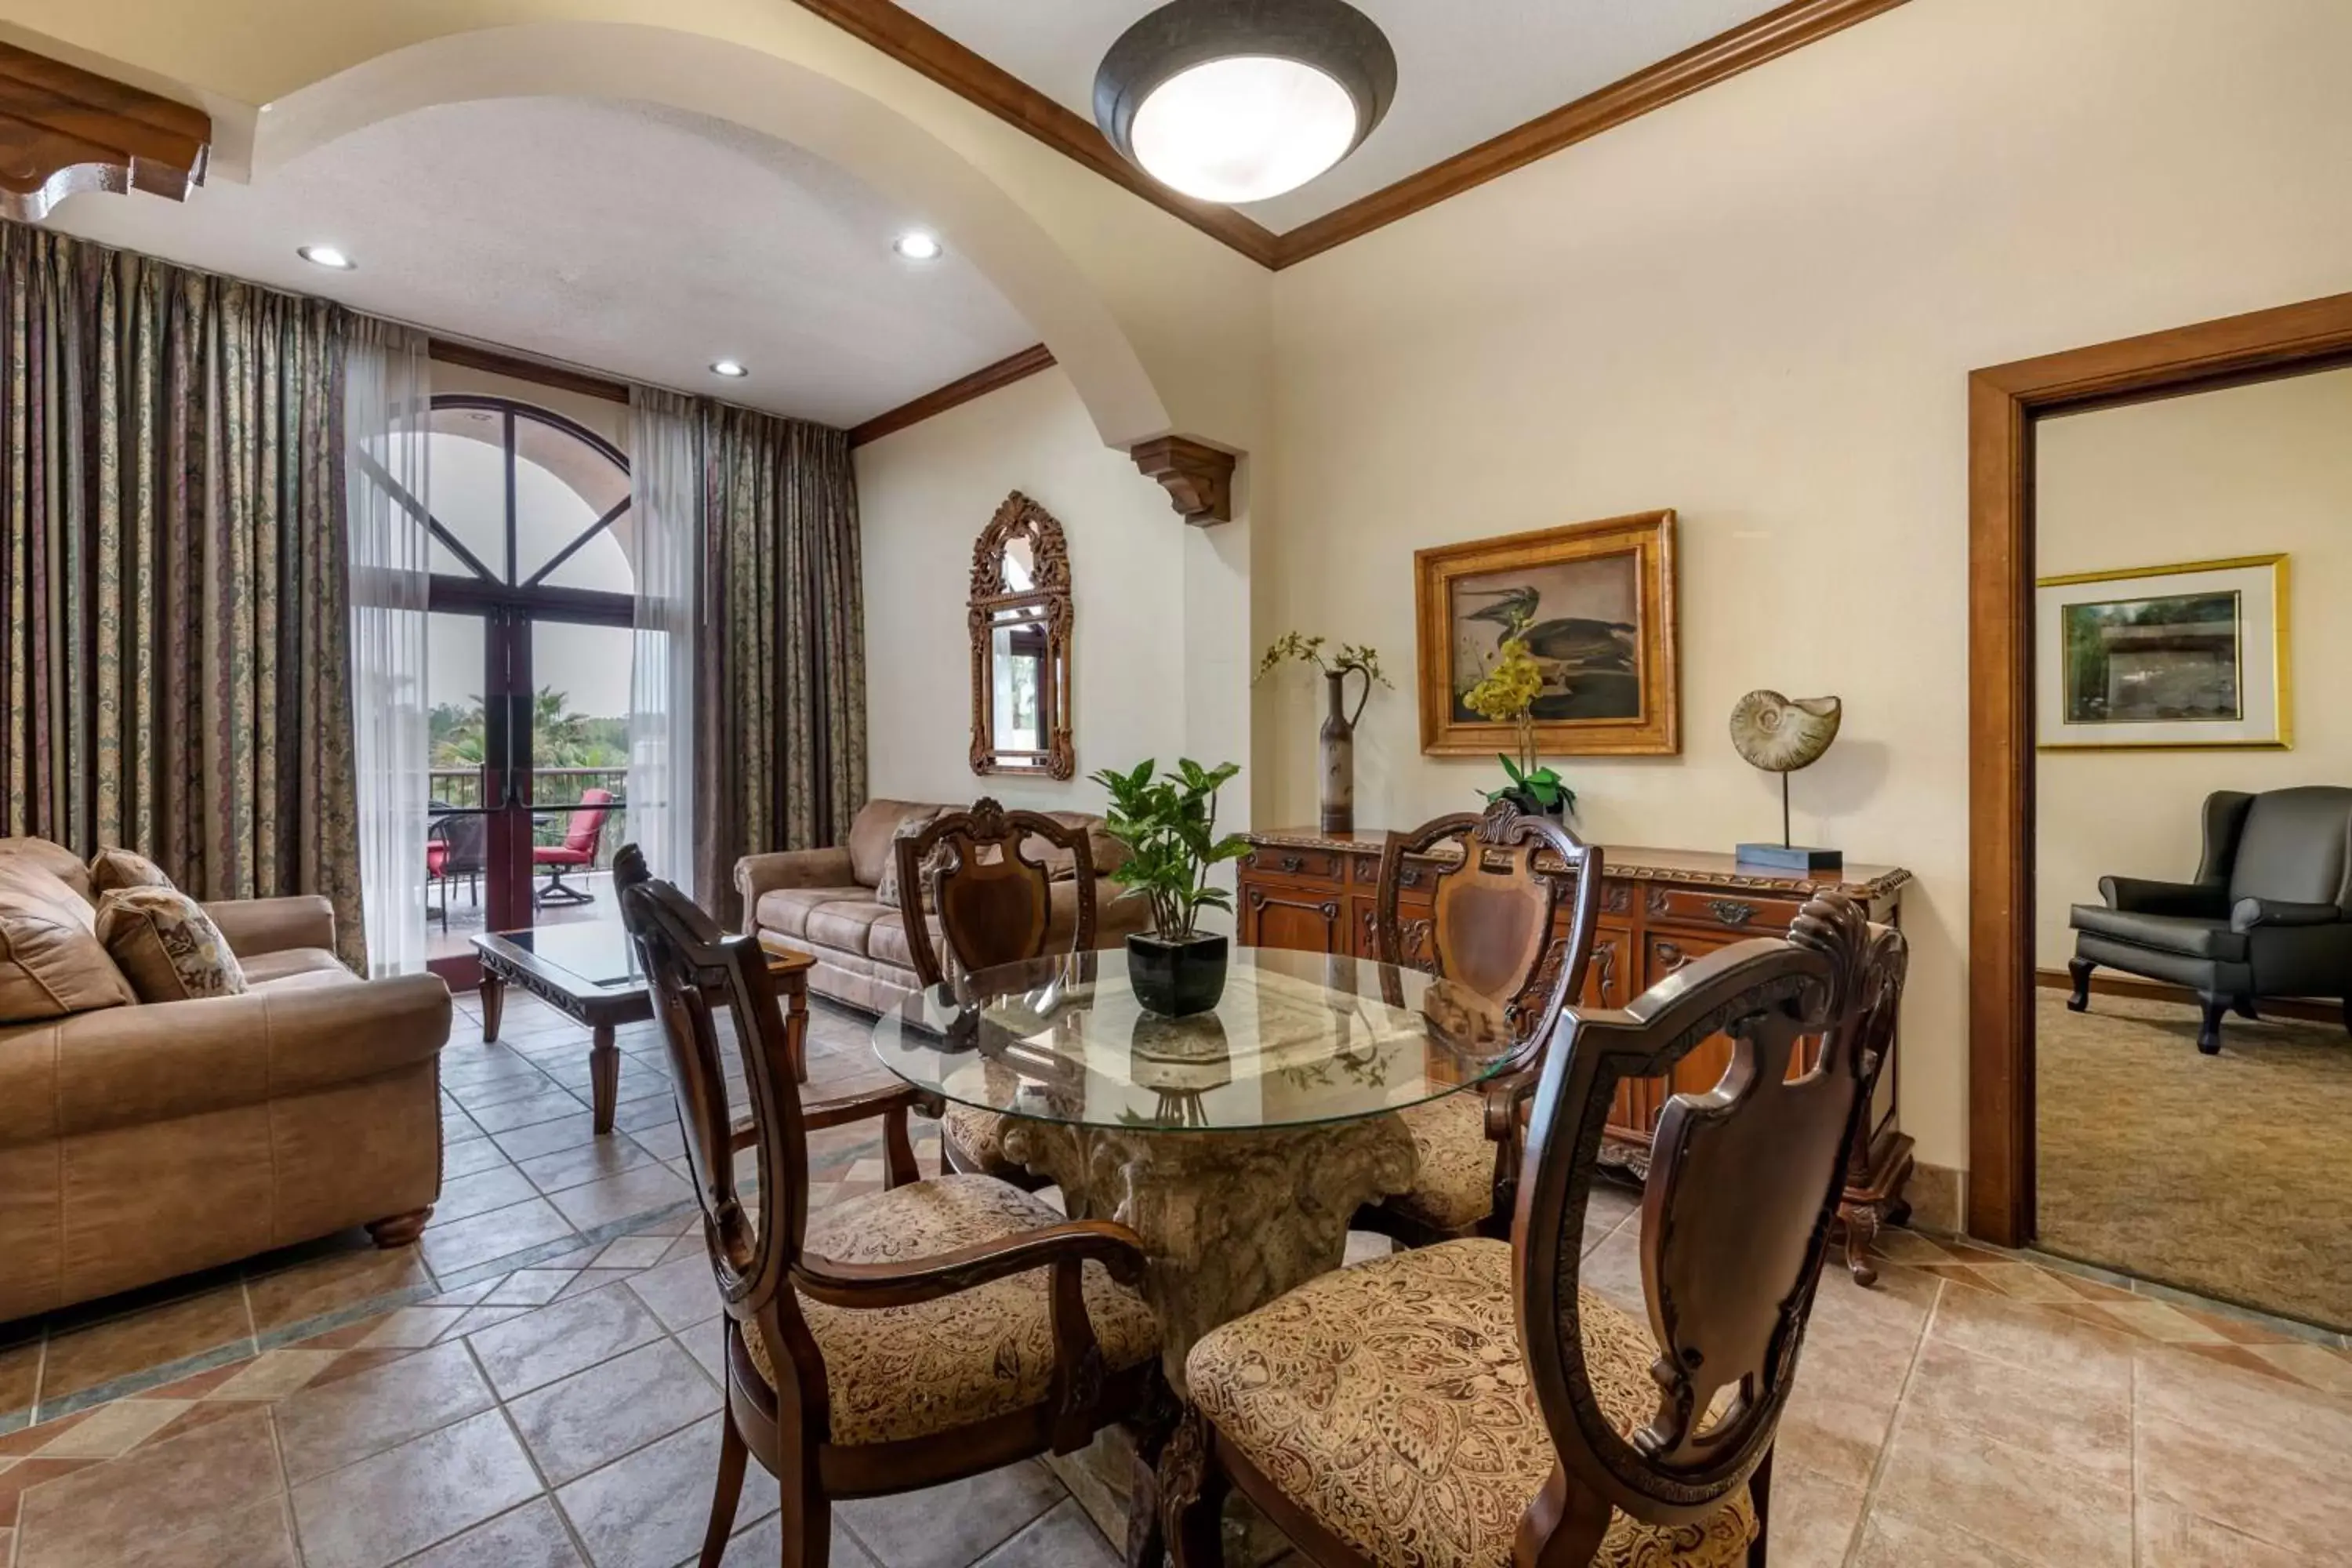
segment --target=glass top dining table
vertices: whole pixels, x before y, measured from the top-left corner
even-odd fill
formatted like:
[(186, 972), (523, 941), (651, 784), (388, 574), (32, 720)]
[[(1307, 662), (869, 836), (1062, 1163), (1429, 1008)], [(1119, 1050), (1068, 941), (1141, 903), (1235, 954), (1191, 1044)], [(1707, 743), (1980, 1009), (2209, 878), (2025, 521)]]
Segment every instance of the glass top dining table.
[(1344, 1122), (1402, 1110), (1482, 1084), (1516, 1059), (1499, 1007), (1479, 994), (1414, 969), (1282, 949), (1234, 947), (1222, 999), (1213, 1011), (1176, 1019), (1146, 1012), (1134, 994), (1123, 948), (1059, 955), (990, 969), (918, 992), (876, 1023), (872, 1042), (881, 1063), (901, 1079), (950, 1101), (1036, 1121), (1111, 1130), (1251, 1132)]

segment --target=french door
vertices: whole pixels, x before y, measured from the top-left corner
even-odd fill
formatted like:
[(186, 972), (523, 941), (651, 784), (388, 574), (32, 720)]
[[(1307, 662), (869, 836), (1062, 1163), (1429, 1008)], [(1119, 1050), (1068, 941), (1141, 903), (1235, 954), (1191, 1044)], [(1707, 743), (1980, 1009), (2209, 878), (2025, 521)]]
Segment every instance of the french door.
[(428, 701), (432, 717), (426, 901), (428, 966), (459, 990), (479, 984), (475, 935), (527, 931), (541, 925), (612, 919), (611, 858), (627, 837), (626, 776), (633, 599), (628, 551), (628, 479), (625, 460), (610, 443), (550, 412), (502, 400), (467, 396), (436, 398), (432, 456), (433, 572), (428, 624)]

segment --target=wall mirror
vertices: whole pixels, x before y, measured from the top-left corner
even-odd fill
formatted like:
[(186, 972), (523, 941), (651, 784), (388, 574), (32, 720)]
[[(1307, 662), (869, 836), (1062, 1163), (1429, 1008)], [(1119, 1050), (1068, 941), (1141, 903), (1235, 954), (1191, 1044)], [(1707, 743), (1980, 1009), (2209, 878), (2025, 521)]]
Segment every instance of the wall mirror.
[(1000, 508), (974, 546), (968, 623), (971, 643), (971, 768), (977, 774), (1031, 773), (1066, 781), (1076, 773), (1069, 663), (1073, 616), (1069, 560), (1061, 525), (1042, 507), (1016, 490)]

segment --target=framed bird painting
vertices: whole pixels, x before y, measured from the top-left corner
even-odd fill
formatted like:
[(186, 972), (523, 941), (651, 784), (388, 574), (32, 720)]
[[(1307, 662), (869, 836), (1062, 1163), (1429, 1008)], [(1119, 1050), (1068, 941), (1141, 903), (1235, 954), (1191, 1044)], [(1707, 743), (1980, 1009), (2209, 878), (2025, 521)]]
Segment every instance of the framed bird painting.
[(1542, 680), (1531, 707), (1539, 754), (1653, 755), (1679, 753), (1674, 511), (1663, 510), (1419, 551), (1415, 557), (1422, 747), (1425, 754), (1492, 754), (1513, 750), (1515, 724), (1480, 716), (1465, 699), (1517, 643), (1534, 662)]

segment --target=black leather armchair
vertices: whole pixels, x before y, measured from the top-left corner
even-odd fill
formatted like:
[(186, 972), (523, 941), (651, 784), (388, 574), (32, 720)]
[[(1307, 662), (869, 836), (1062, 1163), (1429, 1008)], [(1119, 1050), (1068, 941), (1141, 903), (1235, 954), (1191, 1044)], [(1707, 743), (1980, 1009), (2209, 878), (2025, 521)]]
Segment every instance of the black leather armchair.
[(2099, 965), (2193, 989), (2203, 1007), (2199, 1049), (2208, 1055), (2220, 1051), (2221, 1016), (2232, 1009), (2252, 1019), (2261, 996), (2323, 997), (2345, 1001), (2347, 1029), (2352, 1029), (2352, 787), (2306, 786), (2252, 795), (2217, 791), (2205, 802), (2203, 858), (2194, 883), (2173, 883), (2113, 876), (2101, 879), (2102, 905), (2074, 905), (2068, 923), (2078, 933), (2071, 1009), (2087, 1009), (2091, 975)]

